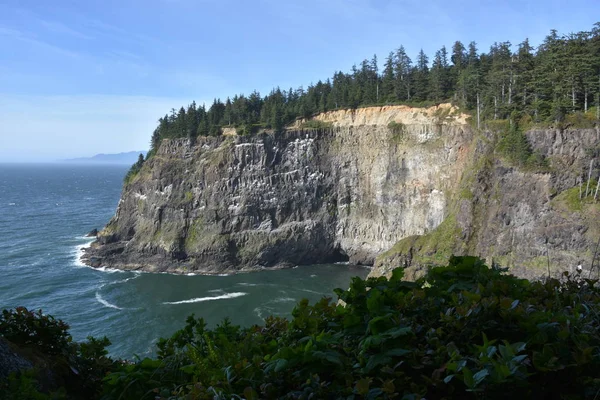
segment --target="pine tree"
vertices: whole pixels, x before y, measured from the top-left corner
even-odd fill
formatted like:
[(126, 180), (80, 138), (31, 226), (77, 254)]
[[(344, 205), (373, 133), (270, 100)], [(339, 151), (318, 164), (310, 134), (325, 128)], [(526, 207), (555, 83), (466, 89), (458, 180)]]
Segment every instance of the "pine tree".
[(395, 92), (397, 100), (406, 101), (410, 101), (412, 94), (412, 79), (411, 75), (412, 65), (412, 61), (407, 55), (403, 46), (401, 46), (396, 50), (395, 57), (394, 73), (395, 79)]
[(385, 62), (384, 66), (383, 75), (381, 81), (381, 97), (385, 102), (392, 102), (397, 99), (395, 95), (394, 89), (395, 85), (394, 64), (394, 53), (390, 52)]
[(429, 72), (428, 63), (429, 61), (427, 56), (422, 49), (421, 49), (418, 55), (417, 60), (416, 68), (413, 68), (411, 74), (413, 82), (414, 92), (413, 99), (417, 101), (423, 101), (428, 99), (429, 95)]

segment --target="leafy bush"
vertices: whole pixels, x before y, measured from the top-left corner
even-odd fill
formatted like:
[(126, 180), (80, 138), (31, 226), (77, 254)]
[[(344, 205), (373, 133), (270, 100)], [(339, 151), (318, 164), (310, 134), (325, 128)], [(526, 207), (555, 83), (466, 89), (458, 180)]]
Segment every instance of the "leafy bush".
[(595, 399), (600, 391), (600, 289), (597, 281), (564, 275), (562, 280), (552, 279), (535, 282), (519, 279), (498, 268), (490, 268), (475, 257), (452, 257), (447, 267), (431, 268), (425, 276), (415, 282), (403, 281), (403, 269), (395, 269), (391, 278), (353, 279), (348, 290), (335, 290), (343, 305), (324, 298), (312, 306), (304, 299), (294, 308), (291, 320), (269, 316), (263, 326), (240, 328), (226, 319), (214, 329), (208, 329), (203, 319), (189, 316), (185, 327), (171, 337), (158, 341), (158, 356), (131, 363), (116, 362), (106, 357), (107, 339), (91, 339), (86, 343), (73, 343), (63, 322), (23, 309), (4, 311), (0, 322), (1, 334), (16, 344), (45, 351), (46, 365), (52, 366), (53, 378), (63, 386), (49, 395), (37, 391), (35, 372), (24, 373), (0, 383), (0, 391), (6, 398), (205, 399), (479, 399), (532, 398), (555, 399)]
[(401, 143), (404, 138), (405, 133), (406, 131), (406, 127), (403, 123), (394, 121), (390, 121), (388, 125), (388, 129), (391, 131), (392, 135), (392, 141), (395, 143)]
[(0, 319), (0, 336), (21, 350), (34, 365), (32, 370), (11, 377), (0, 384), (0, 393), (9, 399), (46, 398), (92, 399), (99, 397), (102, 387), (102, 380), (106, 374), (113, 369), (116, 363), (107, 356), (106, 348), (111, 342), (106, 338), (97, 339), (89, 336), (87, 342), (75, 343), (68, 331), (69, 325), (51, 316), (45, 315), (40, 311), (31, 311), (22, 306), (12, 310), (3, 310)]
[(69, 326), (61, 320), (56, 320), (53, 316), (44, 315), (41, 310), (35, 311), (31, 311), (24, 307), (19, 307), (14, 310), (3, 310), (0, 319), (0, 335), (9, 341), (19, 346), (23, 346), (34, 347), (44, 353), (53, 355), (64, 353), (68, 348), (71, 338), (67, 331)]
[(301, 129), (308, 129), (325, 130), (330, 129), (333, 127), (333, 123), (329, 122), (320, 121), (320, 120), (311, 119), (301, 124)]
[(448, 267), (431, 269), (426, 276), (415, 282), (402, 281), (402, 269), (396, 269), (391, 278), (353, 279), (349, 290), (335, 290), (345, 307), (325, 298), (313, 305), (304, 300), (297, 304), (291, 320), (269, 317), (263, 326), (240, 328), (226, 320), (213, 330), (207, 329), (203, 319), (188, 318), (186, 326), (168, 339), (160, 341), (158, 359), (145, 359), (120, 369), (106, 377), (106, 398), (207, 399), (228, 399), (391, 398), (401, 399), (538, 398), (559, 399), (594, 398), (600, 390), (599, 316), (600, 292), (594, 280), (566, 278), (564, 282), (552, 279), (542, 282), (529, 282), (488, 267), (475, 257), (452, 257)]

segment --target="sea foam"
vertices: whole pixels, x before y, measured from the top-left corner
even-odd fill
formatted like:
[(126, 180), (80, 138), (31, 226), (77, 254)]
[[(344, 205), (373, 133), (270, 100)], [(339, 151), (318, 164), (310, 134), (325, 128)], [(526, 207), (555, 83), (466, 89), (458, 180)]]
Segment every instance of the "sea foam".
[(103, 305), (108, 308), (114, 308), (112, 309), (122, 310), (122, 308), (110, 303), (104, 299), (98, 291), (97, 291), (95, 295), (97, 301)]
[(163, 302), (163, 304), (170, 305), (184, 304), (201, 302), (218, 300), (225, 299), (229, 299), (244, 296), (248, 294), (244, 292), (235, 292), (233, 293), (227, 293), (223, 295), (210, 297), (193, 298), (193, 299), (179, 301), (173, 302)]
[(86, 240), (84, 243), (74, 246), (74, 249), (72, 253), (75, 256), (74, 265), (78, 267), (89, 267), (80, 260), (83, 255), (85, 249), (90, 247), (92, 242), (93, 242), (94, 238), (87, 238), (79, 237), (76, 239), (82, 240)]

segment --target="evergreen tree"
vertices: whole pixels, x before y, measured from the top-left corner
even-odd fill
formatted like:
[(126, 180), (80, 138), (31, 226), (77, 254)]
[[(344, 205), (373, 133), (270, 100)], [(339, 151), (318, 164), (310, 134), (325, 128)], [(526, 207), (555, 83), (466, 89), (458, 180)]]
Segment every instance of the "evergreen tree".
[(380, 97), (386, 102), (394, 102), (397, 98), (395, 95), (395, 78), (394, 69), (395, 65), (394, 60), (394, 52), (390, 52), (385, 62), (384, 66), (383, 75), (381, 80), (381, 84)]
[(410, 101), (412, 93), (412, 79), (411, 75), (412, 65), (412, 61), (407, 55), (403, 46), (401, 46), (396, 50), (395, 59), (395, 66), (394, 70), (395, 80), (395, 92), (397, 100), (406, 101)]
[(413, 99), (417, 101), (421, 101), (425, 100), (429, 98), (429, 70), (428, 63), (429, 61), (427, 56), (422, 49), (421, 49), (417, 57), (417, 63), (416, 67), (412, 71), (412, 79), (414, 82), (414, 92)]
[[(436, 52), (430, 69), (428, 57), (421, 48), (414, 65), (402, 45), (388, 56), (380, 73), (376, 55), (353, 67), (349, 73), (335, 72), (332, 78), (309, 85), (306, 90), (302, 87), (287, 90), (273, 89), (264, 99), (256, 90), (248, 96), (241, 94), (222, 102), (216, 98), (208, 109), (203, 105), (199, 108), (194, 101), (186, 108), (175, 109), (160, 119), (151, 139), (151, 154), (158, 148), (162, 139), (186, 137), (193, 141), (197, 135), (220, 135), (223, 126), (235, 126), (240, 133), (256, 132), (259, 128), (280, 130), (299, 117), (309, 117), (316, 113), (343, 108), (355, 108), (367, 105), (399, 102), (444, 101), (448, 99), (474, 112), (479, 122), (486, 119), (509, 119), (513, 125), (518, 124), (522, 115), (531, 115), (535, 121), (561, 121), (570, 112), (587, 112), (592, 104), (598, 105), (596, 118), (600, 120), (600, 22), (590, 30), (561, 36), (553, 29), (540, 46), (535, 50), (526, 38), (513, 54), (510, 42), (493, 43), (488, 52), (479, 54), (475, 41), (466, 47), (459, 41), (454, 42), (450, 56), (444, 46)], [(511, 152), (525, 153), (512, 145), (507, 145)]]

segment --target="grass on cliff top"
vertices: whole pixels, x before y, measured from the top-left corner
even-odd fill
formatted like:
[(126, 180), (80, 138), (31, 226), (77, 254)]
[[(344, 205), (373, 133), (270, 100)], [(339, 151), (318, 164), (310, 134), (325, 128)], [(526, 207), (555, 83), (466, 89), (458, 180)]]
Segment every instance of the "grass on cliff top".
[(331, 122), (326, 122), (318, 120), (312, 119), (311, 119), (301, 124), (300, 129), (304, 129), (327, 130), (333, 128), (333, 123)]
[(560, 193), (552, 200), (552, 204), (566, 210), (573, 212), (582, 212), (585, 208), (600, 209), (600, 190), (596, 201), (594, 200), (594, 196), (596, 189), (596, 183), (590, 183), (587, 197), (585, 195), (587, 183), (583, 184), (581, 188), (578, 186), (568, 189)]
[(335, 293), (346, 305), (325, 298), (312, 305), (302, 299), (293, 310), (291, 319), (268, 317), (261, 326), (240, 327), (227, 320), (210, 330), (203, 319), (189, 316), (184, 327), (169, 338), (159, 339), (157, 357), (123, 363), (109, 358), (104, 349), (108, 340), (92, 340), (79, 344), (72, 342), (65, 323), (23, 309), (5, 311), (0, 318), (0, 332), (10, 343), (32, 350), (51, 367), (55, 385), (45, 389), (37, 386), (37, 379), (45, 376), (36, 370), (0, 381), (0, 392), (8, 399), (34, 398), (137, 399), (353, 399), (504, 399), (508, 398), (593, 399), (600, 391), (600, 289), (595, 281), (578, 277), (531, 282), (506, 274), (503, 270), (488, 267), (476, 257), (452, 257), (444, 267), (433, 268), (415, 282), (404, 281), (402, 268), (394, 270), (391, 278), (353, 279), (348, 290), (336, 289)]

